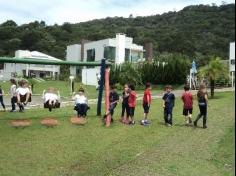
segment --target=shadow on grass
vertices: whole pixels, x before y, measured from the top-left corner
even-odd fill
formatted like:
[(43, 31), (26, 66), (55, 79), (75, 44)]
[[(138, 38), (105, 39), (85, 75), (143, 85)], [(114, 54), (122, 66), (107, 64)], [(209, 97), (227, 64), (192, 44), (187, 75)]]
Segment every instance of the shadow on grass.
[[(222, 93), (222, 92), (218, 92), (214, 94), (214, 98), (213, 96), (212, 98), (210, 93), (208, 94), (208, 98), (211, 100), (224, 99), (225, 98), (225, 94)], [(234, 94), (235, 94), (235, 93), (234, 92)]]
[(199, 129), (203, 129), (203, 127), (199, 126), (195, 126), (192, 124), (188, 125), (182, 124), (174, 124), (173, 126), (181, 128), (186, 128)]

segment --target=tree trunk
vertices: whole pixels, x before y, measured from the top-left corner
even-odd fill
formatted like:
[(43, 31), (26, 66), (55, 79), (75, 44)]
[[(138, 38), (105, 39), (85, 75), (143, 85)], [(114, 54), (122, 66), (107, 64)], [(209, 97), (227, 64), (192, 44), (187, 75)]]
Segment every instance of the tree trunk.
[(214, 92), (215, 84), (215, 80), (211, 79), (210, 82), (210, 88), (211, 94), (211, 98), (214, 98)]

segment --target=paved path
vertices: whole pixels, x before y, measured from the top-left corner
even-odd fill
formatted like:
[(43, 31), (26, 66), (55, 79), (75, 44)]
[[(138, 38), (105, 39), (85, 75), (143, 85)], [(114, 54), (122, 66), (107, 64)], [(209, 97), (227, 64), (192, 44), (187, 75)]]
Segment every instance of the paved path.
[[(34, 101), (30, 103), (29, 104), (26, 108), (43, 108), (43, 103), (42, 99), (40, 95), (33, 95), (32, 100)], [(61, 107), (72, 106), (74, 105), (74, 101), (73, 101), (68, 97), (62, 97), (61, 102)], [(7, 94), (5, 97), (4, 95), (4, 101), (6, 105), (8, 111), (10, 108), (10, 98)], [(235, 88), (223, 88), (221, 89), (215, 89), (215, 92), (222, 92), (231, 91), (235, 91)], [(176, 97), (180, 97), (182, 95), (183, 91), (184, 90), (174, 90), (173, 93), (174, 93)], [(156, 95), (152, 95), (153, 100), (154, 99), (157, 99), (162, 97), (162, 93)], [(97, 103), (97, 99), (89, 99), (89, 104), (95, 104)], [(138, 94), (138, 96), (137, 100), (142, 100), (143, 96), (143, 94)], [(195, 95), (197, 94), (197, 90), (192, 90), (191, 92)], [(2, 110), (2, 107), (0, 107), (0, 110)], [(210, 90), (207, 91), (210, 92)], [(104, 104), (104, 101), (103, 102)]]

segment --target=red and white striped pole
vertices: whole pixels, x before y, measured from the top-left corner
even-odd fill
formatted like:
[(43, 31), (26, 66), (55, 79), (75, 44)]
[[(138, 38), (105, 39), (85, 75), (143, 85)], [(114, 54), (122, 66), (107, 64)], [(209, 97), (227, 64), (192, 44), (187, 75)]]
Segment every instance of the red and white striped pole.
[[(110, 87), (109, 80), (110, 72), (110, 68), (106, 68), (105, 73), (105, 101), (106, 113), (109, 112), (110, 103), (109, 101)], [(106, 120), (106, 127), (109, 127), (111, 122), (111, 116), (109, 115), (107, 115)]]

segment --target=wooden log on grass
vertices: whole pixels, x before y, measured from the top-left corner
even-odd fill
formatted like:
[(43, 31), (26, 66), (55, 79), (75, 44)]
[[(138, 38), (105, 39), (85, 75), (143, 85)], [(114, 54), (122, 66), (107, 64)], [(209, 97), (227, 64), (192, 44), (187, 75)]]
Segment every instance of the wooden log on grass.
[(11, 120), (9, 124), (14, 127), (18, 128), (19, 127), (27, 127), (31, 125), (32, 121), (27, 119), (19, 119), (15, 120)]
[(71, 121), (72, 124), (79, 125), (84, 125), (88, 122), (87, 121), (85, 118), (71, 117), (70, 121)]
[(58, 125), (58, 120), (54, 118), (47, 117), (47, 118), (42, 119), (41, 122), (42, 125), (45, 126), (49, 127), (53, 127)]

